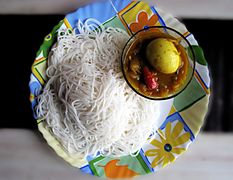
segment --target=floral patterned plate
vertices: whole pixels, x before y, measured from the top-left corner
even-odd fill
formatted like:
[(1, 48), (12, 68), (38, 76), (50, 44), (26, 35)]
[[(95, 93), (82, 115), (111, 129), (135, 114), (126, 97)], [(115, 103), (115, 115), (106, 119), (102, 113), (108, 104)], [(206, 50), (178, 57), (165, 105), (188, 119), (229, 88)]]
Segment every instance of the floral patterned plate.
[(60, 28), (66, 29), (70, 29), (74, 28), (78, 20), (84, 21), (88, 18), (94, 18), (101, 22), (104, 26), (111, 26), (121, 28), (128, 32), (131, 35), (146, 26), (156, 25), (157, 26), (168, 26), (175, 29), (184, 35), (191, 44), (195, 52), (197, 62), (194, 76), (191, 82), (183, 92), (173, 99), (160, 102), (161, 110), (160, 121), (161, 119), (161, 126), (150, 143), (144, 145), (141, 149), (139, 154), (135, 157), (125, 156), (115, 159), (113, 158), (100, 156), (83, 158), (81, 155), (72, 156), (65, 151), (57, 140), (53, 136), (49, 129), (45, 128), (45, 122), (37, 120), (39, 129), (48, 143), (56, 152), (56, 153), (73, 166), (77, 167), (85, 173), (97, 176), (111, 178), (126, 178), (155, 172), (169, 164), (186, 151), (190, 144), (194, 141), (202, 126), (207, 112), (210, 93), (210, 81), (207, 63), (204, 57), (203, 52), (192, 34), (186, 28), (186, 27), (171, 15), (155, 7), (143, 2), (136, 2), (128, 0), (111, 0), (91, 4), (81, 8), (74, 12), (69, 14), (53, 28), (50, 34), (47, 35), (36, 56), (36, 58), (32, 66), (32, 71), (30, 83), (30, 99), (33, 110), (36, 105), (36, 98), (39, 94), (46, 80), (45, 72), (47, 59), (50, 48), (56, 40), (57, 32)]

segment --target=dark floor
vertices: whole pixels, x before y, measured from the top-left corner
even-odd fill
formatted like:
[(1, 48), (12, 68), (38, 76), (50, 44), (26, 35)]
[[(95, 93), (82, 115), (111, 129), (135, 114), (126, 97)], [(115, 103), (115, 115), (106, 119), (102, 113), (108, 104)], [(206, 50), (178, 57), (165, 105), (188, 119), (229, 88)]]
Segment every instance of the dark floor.
[[(35, 54), (43, 40), (44, 37), (59, 20), (63, 19), (63, 15), (26, 16), (14, 16), (16, 15), (7, 16), (1, 15), (0, 18), (1, 26), (0, 30), (1, 40), (1, 54), (0, 58), (2, 63), (1, 76), (1, 95), (3, 95), (3, 99), (1, 111), (0, 127), (19, 128), (25, 128), (36, 129), (36, 123), (31, 114), (30, 103), (28, 99), (29, 95), (29, 90), (28, 86), (30, 75), (30, 69), (35, 57)], [(233, 69), (231, 66), (233, 59), (231, 54), (233, 50), (229, 42), (233, 42), (233, 37), (229, 34), (233, 32), (233, 21), (211, 20), (205, 20), (183, 19), (183, 21), (189, 30), (193, 33), (205, 52), (206, 58), (209, 64), (212, 78), (212, 105), (208, 115), (205, 127), (205, 131), (233, 131)]]

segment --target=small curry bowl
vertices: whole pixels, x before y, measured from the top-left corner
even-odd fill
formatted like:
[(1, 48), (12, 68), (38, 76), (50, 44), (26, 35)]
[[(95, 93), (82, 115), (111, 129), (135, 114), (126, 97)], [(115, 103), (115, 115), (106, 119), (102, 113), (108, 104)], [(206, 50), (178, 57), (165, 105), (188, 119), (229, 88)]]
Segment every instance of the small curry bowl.
[[(184, 91), (191, 81), (193, 77), (196, 63), (194, 51), (189, 41), (179, 32), (171, 27), (161, 26), (151, 26), (143, 29), (132, 35), (124, 47), (121, 57), (121, 66), (124, 78), (133, 91), (145, 98), (153, 100), (164, 100), (173, 98)], [(171, 69), (177, 66), (177, 69)], [(165, 69), (165, 71), (161, 70)]]

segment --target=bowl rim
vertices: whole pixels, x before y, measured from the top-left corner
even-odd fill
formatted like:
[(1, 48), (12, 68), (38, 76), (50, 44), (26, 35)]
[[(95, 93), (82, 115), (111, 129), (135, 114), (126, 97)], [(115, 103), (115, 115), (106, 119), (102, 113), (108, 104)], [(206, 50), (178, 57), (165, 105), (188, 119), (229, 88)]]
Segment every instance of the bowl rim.
[[(175, 97), (181, 93), (185, 90), (192, 80), (194, 76), (194, 72), (196, 67), (196, 57), (192, 46), (190, 42), (189, 42), (185, 36), (175, 29), (172, 28), (167, 26), (147, 26), (147, 27), (138, 31), (129, 38), (126, 43), (123, 49), (121, 56), (121, 71), (122, 69), (123, 76), (125, 80), (131, 89), (137, 94), (147, 99), (154, 100), (167, 100)], [(124, 53), (129, 42), (138, 34), (143, 31), (146, 31), (153, 28), (166, 29), (164, 30), (168, 29), (176, 33), (182, 37), (182, 39), (184, 39), (188, 45), (189, 49), (190, 48), (193, 58), (193, 67), (192, 69), (191, 76), (187, 83), (181, 90), (174, 94), (170, 96), (164, 97), (150, 97), (143, 94), (136, 90), (131, 84), (128, 80), (125, 73), (124, 68), (124, 62), (123, 64), (124, 58), (123, 59)]]

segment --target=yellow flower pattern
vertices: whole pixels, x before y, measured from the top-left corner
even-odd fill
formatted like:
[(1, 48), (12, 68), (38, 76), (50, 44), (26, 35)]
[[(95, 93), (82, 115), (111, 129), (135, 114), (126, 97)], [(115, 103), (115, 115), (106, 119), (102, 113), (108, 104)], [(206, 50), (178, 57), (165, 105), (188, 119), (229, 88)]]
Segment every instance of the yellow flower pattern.
[(171, 122), (168, 122), (165, 128), (165, 133), (159, 129), (158, 132), (161, 141), (154, 139), (151, 142), (152, 145), (156, 147), (156, 149), (152, 149), (145, 151), (145, 155), (149, 157), (154, 157), (153, 161), (152, 161), (151, 165), (152, 169), (162, 163), (162, 167), (164, 167), (171, 162), (172, 162), (176, 159), (175, 158), (174, 154), (178, 155), (184, 152), (186, 149), (182, 147), (178, 147), (183, 144), (184, 144), (189, 141), (190, 137), (191, 136), (189, 132), (184, 132), (186, 133), (181, 134), (184, 127), (184, 125), (180, 122), (176, 123), (176, 124), (172, 130), (172, 126)]

